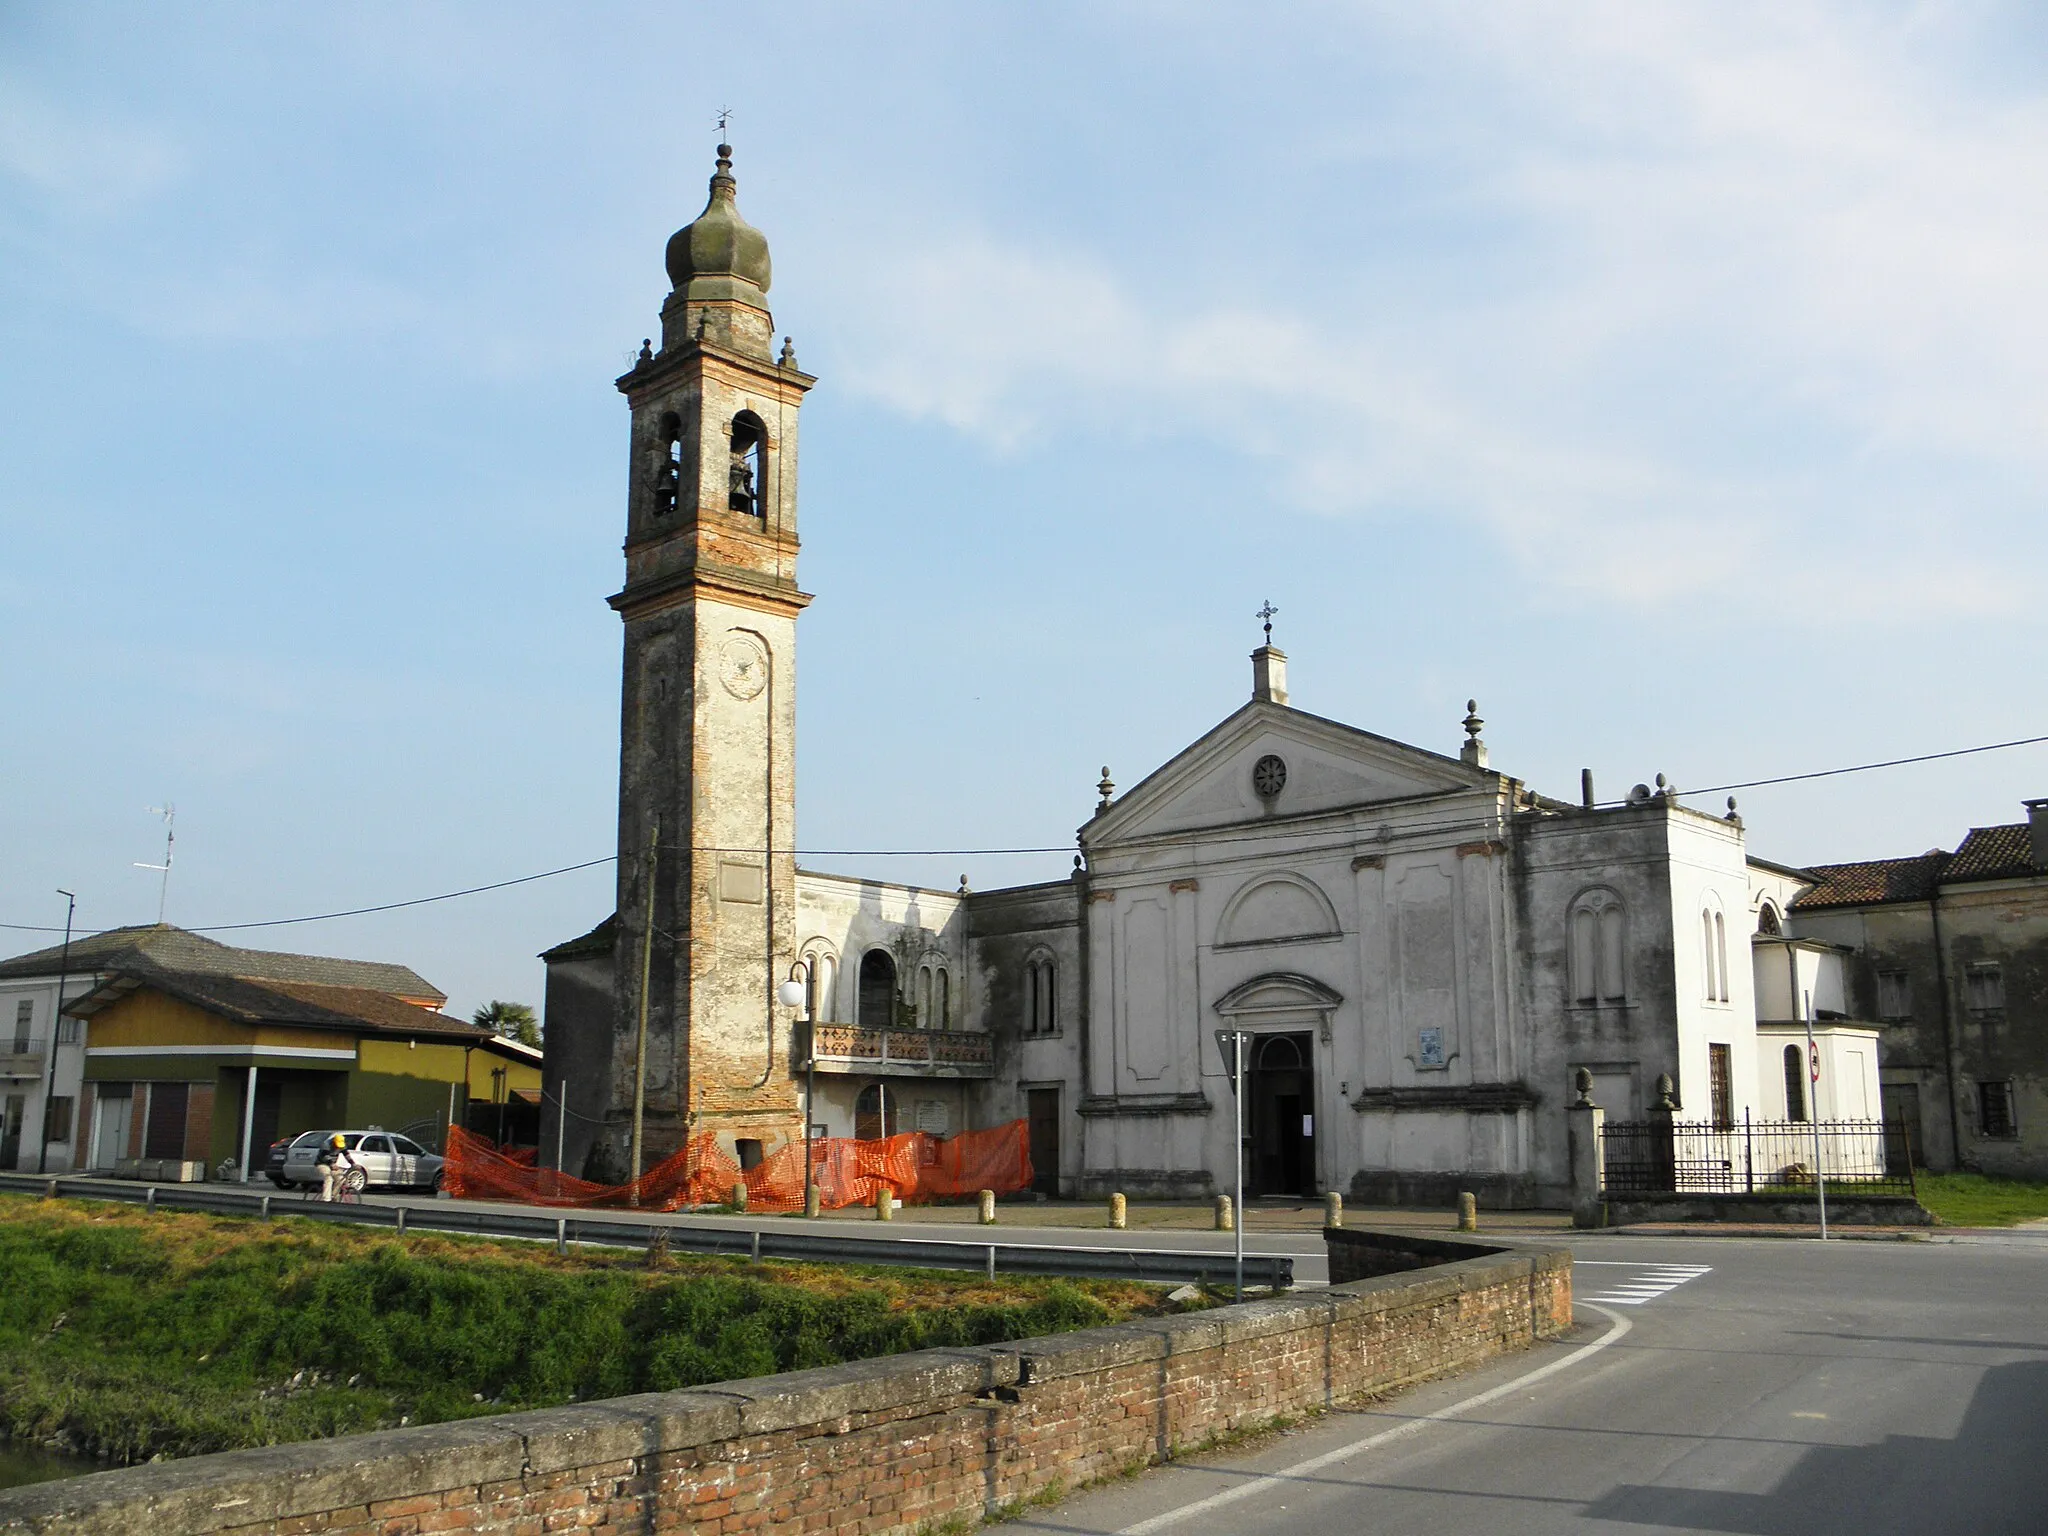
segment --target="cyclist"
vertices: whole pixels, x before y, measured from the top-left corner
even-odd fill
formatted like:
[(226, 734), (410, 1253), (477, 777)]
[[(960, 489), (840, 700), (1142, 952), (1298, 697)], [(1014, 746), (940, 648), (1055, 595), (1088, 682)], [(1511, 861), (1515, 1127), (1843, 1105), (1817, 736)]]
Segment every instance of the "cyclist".
[(330, 1203), (338, 1199), (342, 1181), (360, 1166), (348, 1151), (346, 1140), (342, 1133), (333, 1134), (316, 1159), (321, 1179), (321, 1200)]

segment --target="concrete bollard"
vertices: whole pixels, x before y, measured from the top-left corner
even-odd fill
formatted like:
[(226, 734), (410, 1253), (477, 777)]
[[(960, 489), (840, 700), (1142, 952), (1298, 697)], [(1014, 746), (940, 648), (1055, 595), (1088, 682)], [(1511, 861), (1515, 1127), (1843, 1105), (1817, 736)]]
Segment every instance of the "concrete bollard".
[(983, 1225), (993, 1225), (996, 1221), (996, 1203), (994, 1190), (983, 1189), (978, 1192), (978, 1222)]
[(1461, 1192), (1458, 1197), (1457, 1230), (1468, 1232), (1477, 1230), (1476, 1207), (1476, 1196), (1470, 1192)]
[(730, 1204), (735, 1211), (744, 1212), (748, 1209), (748, 1189), (744, 1180), (738, 1180), (733, 1183), (730, 1194)]
[(1108, 1225), (1111, 1229), (1122, 1230), (1127, 1227), (1127, 1203), (1125, 1195), (1120, 1192), (1110, 1194), (1109, 1203)]
[(888, 1185), (882, 1185), (877, 1189), (874, 1202), (876, 1219), (883, 1221), (893, 1220), (893, 1191)]
[(1326, 1192), (1324, 1199), (1325, 1212), (1324, 1217), (1324, 1227), (1331, 1229), (1340, 1229), (1343, 1225), (1343, 1203), (1341, 1193), (1335, 1190)]
[(1218, 1231), (1235, 1231), (1235, 1215), (1232, 1197), (1226, 1194), (1220, 1194), (1215, 1197), (1214, 1208), (1214, 1228)]
[(806, 1192), (804, 1213), (806, 1217), (815, 1218), (821, 1215), (822, 1207), (821, 1192), (814, 1183)]

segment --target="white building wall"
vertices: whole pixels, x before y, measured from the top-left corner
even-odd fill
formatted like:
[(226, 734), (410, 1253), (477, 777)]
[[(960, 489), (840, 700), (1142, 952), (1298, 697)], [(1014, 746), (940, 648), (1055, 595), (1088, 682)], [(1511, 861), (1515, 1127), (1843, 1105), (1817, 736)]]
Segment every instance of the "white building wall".
[[(0, 1114), (18, 1113), (20, 1131), (17, 1152), (9, 1171), (72, 1172), (82, 1097), (85, 1027), (81, 1021), (60, 1018), (57, 1008), (59, 978), (53, 975), (0, 982), (0, 1058), (22, 1066), (29, 1065), (14, 1052), (18, 1014), (23, 1001), (31, 1005), (26, 1037), (42, 1058), (41, 1074), (22, 1074), (0, 1078)], [(73, 1123), (71, 1135), (63, 1141), (44, 1143), (46, 1106), (51, 1098), (70, 1100)], [(74, 974), (64, 982), (64, 1000), (68, 1003), (90, 991), (97, 981), (92, 974)]]

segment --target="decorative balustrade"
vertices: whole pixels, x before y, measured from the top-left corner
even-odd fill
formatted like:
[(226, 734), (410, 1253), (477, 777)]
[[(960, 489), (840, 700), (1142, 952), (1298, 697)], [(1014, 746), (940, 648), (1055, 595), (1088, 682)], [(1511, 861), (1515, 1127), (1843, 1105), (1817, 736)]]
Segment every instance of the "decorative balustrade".
[(981, 1032), (867, 1028), (849, 1025), (821, 1024), (814, 1026), (815, 1060), (820, 1071), (899, 1073), (914, 1075), (986, 1077), (994, 1072), (992, 1037)]

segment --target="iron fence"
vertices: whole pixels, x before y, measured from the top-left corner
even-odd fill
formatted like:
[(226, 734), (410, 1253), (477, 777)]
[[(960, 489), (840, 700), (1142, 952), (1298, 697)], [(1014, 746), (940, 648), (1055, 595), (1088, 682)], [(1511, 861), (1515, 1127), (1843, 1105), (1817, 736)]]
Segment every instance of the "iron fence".
[(1695, 1193), (1803, 1194), (1817, 1190), (1816, 1169), (1829, 1185), (1864, 1194), (1915, 1194), (1911, 1148), (1903, 1122), (1860, 1120), (1806, 1122), (1745, 1119), (1727, 1124), (1665, 1120), (1608, 1123), (1602, 1127), (1603, 1191), (1612, 1194)]

